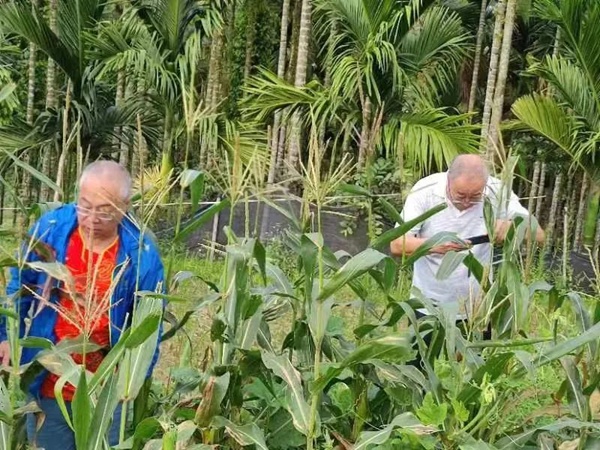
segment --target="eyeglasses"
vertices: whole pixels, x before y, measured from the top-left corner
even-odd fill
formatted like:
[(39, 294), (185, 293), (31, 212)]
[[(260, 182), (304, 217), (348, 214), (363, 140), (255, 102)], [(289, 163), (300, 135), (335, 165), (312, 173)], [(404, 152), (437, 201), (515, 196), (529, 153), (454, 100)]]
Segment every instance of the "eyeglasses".
[(75, 205), (77, 214), (83, 218), (86, 218), (93, 215), (99, 220), (103, 222), (109, 222), (114, 220), (115, 216), (113, 212), (98, 211), (78, 205)]
[(473, 204), (482, 202), (484, 197), (484, 192), (481, 192), (469, 195), (465, 195), (453, 192), (451, 188), (450, 184), (448, 184), (447, 189), (447, 193), (452, 203), (457, 203), (461, 204), (468, 203)]

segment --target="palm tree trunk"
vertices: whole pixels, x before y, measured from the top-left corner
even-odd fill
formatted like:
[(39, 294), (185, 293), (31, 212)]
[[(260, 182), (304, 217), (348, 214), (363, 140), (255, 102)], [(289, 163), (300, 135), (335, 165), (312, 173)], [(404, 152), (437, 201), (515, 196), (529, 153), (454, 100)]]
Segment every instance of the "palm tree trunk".
[(295, 0), (292, 18), (292, 28), (290, 44), (290, 55), (287, 69), (286, 78), (288, 82), (292, 83), (295, 81), (296, 67), (298, 57), (300, 25), (302, 8), (302, 0)]
[[(115, 105), (118, 109), (122, 105), (125, 94), (125, 89), (126, 79), (125, 70), (121, 69), (117, 75), (117, 81), (115, 97)], [(120, 144), (123, 140), (121, 135), (122, 131), (121, 127), (115, 127), (114, 131), (115, 135), (113, 142), (114, 147), (117, 151), (115, 156), (118, 158), (120, 163), (122, 158), (122, 149)]]
[(365, 165), (367, 157), (367, 152), (370, 145), (370, 120), (371, 116), (372, 104), (370, 98), (366, 97), (363, 104), (362, 125), (360, 140), (359, 145), (359, 149), (357, 165), (357, 170), (360, 171)]
[[(127, 168), (130, 162), (130, 158), (131, 140), (129, 136), (125, 136), (123, 132), (125, 130), (121, 128), (121, 138), (119, 146), (120, 149), (119, 154), (119, 162), (122, 166)], [(123, 80), (122, 78), (123, 85), (121, 89), (123, 93), (123, 99), (120, 100), (122, 105), (123, 100), (131, 98), (135, 87), (133, 84), (132, 80), (128, 80), (125, 74), (123, 72)]]
[(517, 0), (508, 0), (506, 8), (505, 20), (503, 32), (502, 47), (499, 64), (497, 80), (495, 84), (494, 95), (494, 103), (491, 115), (489, 130), (489, 136), (487, 144), (487, 151), (488, 159), (492, 161), (496, 151), (500, 152), (500, 159), (502, 162), (505, 158), (504, 150), (499, 144), (499, 134), (500, 124), (503, 114), (505, 89), (509, 66), (512, 41), (516, 12), (516, 6)]
[(496, 9), (496, 16), (494, 30), (494, 35), (490, 55), (490, 59), (486, 89), (486, 93), (482, 121), (482, 125), (480, 145), (480, 150), (483, 151), (487, 148), (488, 135), (491, 113), (494, 100), (494, 96), (498, 69), (500, 49), (502, 44), (503, 26), (506, 8), (506, 0), (499, 0)]
[[(295, 83), (295, 87), (303, 87), (306, 83), (308, 60), (311, 23), (311, 11), (312, 9), (311, 0), (302, 0), (302, 4), (300, 24), (298, 44), (298, 54), (296, 66)], [(289, 158), (290, 166), (295, 169), (300, 159), (301, 120), (297, 112), (292, 117), (292, 123), (291, 127), (292, 131)]]
[[(220, 88), (220, 69), (224, 35), (223, 28), (214, 32), (210, 50), (209, 69), (207, 80), (207, 84), (205, 96), (205, 103), (208, 110), (213, 112), (217, 107)], [(211, 163), (211, 158), (209, 154), (210, 146), (207, 139), (202, 139), (200, 146), (200, 153), (199, 157), (201, 167), (206, 167)]]
[(530, 215), (534, 213), (535, 209), (536, 201), (536, 197), (538, 190), (538, 182), (540, 171), (541, 163), (538, 159), (534, 164), (534, 168), (533, 173), (531, 179), (531, 184), (528, 201), (528, 211)]
[[(34, 119), (35, 93), (35, 74), (37, 55), (37, 48), (35, 44), (30, 41), (29, 46), (28, 71), (28, 85), (26, 111), (26, 121), (28, 125), (33, 125)], [(21, 190), (20, 197), (25, 200), (25, 204), (30, 204), (30, 194), (32, 191), (32, 175), (25, 169), (22, 174), (22, 179), (20, 184)], [(31, 163), (31, 155), (29, 151), (23, 152), (23, 162), (28, 165)], [(32, 3), (32, 8), (36, 9), (39, 4), (39, 0), (34, 0)], [(27, 227), (27, 218), (24, 218), (23, 227)]]
[[(52, 58), (48, 58), (47, 64), (46, 81), (46, 108), (57, 108), (56, 86), (56, 64)], [(50, 147), (43, 153), (42, 162), (42, 172), (52, 179), (51, 173), (54, 165), (55, 155), (55, 149)], [(49, 25), (52, 31), (57, 32), (57, 4), (58, 0), (49, 0)], [(49, 201), (50, 197), (50, 190), (48, 186), (42, 183), (40, 195), (42, 201)]]
[(247, 20), (246, 29), (246, 47), (245, 52), (244, 75), (244, 80), (247, 80), (250, 74), (252, 67), (252, 60), (254, 53), (254, 43), (256, 36), (256, 0), (246, 0), (246, 16)]
[(542, 209), (543, 202), (545, 197), (545, 182), (547, 167), (547, 165), (544, 161), (541, 165), (539, 182), (538, 185), (536, 200), (535, 216), (539, 219)]
[(592, 248), (594, 245), (594, 239), (596, 235), (596, 225), (598, 221), (598, 214), (600, 207), (600, 185), (594, 180), (590, 180), (590, 191), (588, 196), (583, 229), (583, 245), (587, 248)]
[[(138, 129), (134, 142), (132, 155), (131, 172), (133, 178), (138, 176), (146, 160), (147, 146), (142, 134)], [(143, 97), (145, 93), (145, 81), (144, 76), (139, 76), (136, 89), (139, 96)], [(138, 113), (137, 119), (138, 127), (141, 122), (141, 119)]]
[(468, 110), (469, 113), (474, 111), (478, 83), (482, 49), (485, 30), (485, 19), (487, 7), (487, 0), (482, 0), (481, 9), (479, 19), (473, 67), (473, 71), (469, 97)]
[(600, 248), (600, 215), (596, 223), (596, 231), (594, 240), (594, 244), (592, 252), (592, 255), (594, 259), (594, 261), (598, 262), (599, 258)]
[[(68, 120), (71, 98), (71, 82), (69, 81), (67, 85), (67, 88), (65, 100), (65, 108), (63, 116), (62, 139), (62, 147), (57, 167), (56, 184), (60, 189), (63, 189), (64, 194), (64, 198), (68, 198), (68, 192), (65, 191), (64, 180), (66, 171), (68, 151), (68, 131), (69, 125)], [(57, 190), (54, 194), (53, 201), (57, 202), (61, 200), (61, 193)]]
[(552, 197), (552, 201), (550, 209), (548, 222), (545, 229), (546, 235), (546, 245), (548, 248), (552, 247), (554, 238), (554, 231), (556, 227), (556, 216), (561, 198), (561, 192), (563, 180), (563, 173), (561, 170), (556, 177)]
[(575, 230), (574, 235), (573, 248), (575, 251), (579, 251), (581, 246), (583, 223), (585, 222), (585, 218), (586, 202), (589, 185), (589, 179), (588, 175), (584, 172), (581, 188), (579, 201), (576, 218), (575, 219)]
[[(290, 7), (290, 0), (284, 0), (282, 10), (280, 33), (280, 39), (278, 60), (277, 75), (279, 78), (283, 79), (285, 75), (288, 27)], [(267, 185), (270, 186), (274, 183), (280, 159), (278, 159), (279, 153), (279, 139), (282, 114), (280, 110), (275, 113), (272, 132), (270, 155), (271, 154)]]
[(569, 171), (567, 173), (567, 181), (566, 188), (563, 193), (563, 198), (564, 210), (568, 212), (565, 214), (564, 221), (569, 222), (565, 226), (563, 223), (563, 230), (566, 226), (570, 231), (574, 229), (573, 221), (575, 216), (574, 212), (575, 210), (577, 193), (573, 187), (578, 181), (578, 172), (576, 171), (573, 172)]

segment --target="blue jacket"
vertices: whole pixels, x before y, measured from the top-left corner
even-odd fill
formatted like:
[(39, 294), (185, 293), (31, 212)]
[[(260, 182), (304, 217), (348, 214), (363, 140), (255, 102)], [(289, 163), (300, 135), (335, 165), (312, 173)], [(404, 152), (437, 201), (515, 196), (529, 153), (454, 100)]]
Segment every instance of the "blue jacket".
[[(157, 247), (147, 234), (141, 239), (140, 229), (126, 216), (119, 225), (119, 248), (117, 256), (117, 264), (114, 274), (124, 270), (118, 283), (114, 288), (109, 315), (110, 323), (110, 342), (113, 347), (119, 339), (122, 330), (127, 326), (126, 321), (133, 310), (135, 291), (156, 291), (164, 279), (164, 271)], [(32, 238), (48, 245), (55, 253), (56, 261), (63, 264), (70, 235), (77, 227), (77, 216), (74, 204), (67, 204), (45, 214), (34, 224), (29, 233)], [(42, 337), (56, 343), (54, 329), (58, 313), (53, 308), (45, 307), (31, 320), (30, 328), (27, 335), (31, 337)], [(47, 273), (30, 269), (11, 268), (11, 279), (6, 290), (9, 296), (20, 290), (22, 285), (36, 286), (39, 294), (47, 278)], [(32, 295), (21, 295), (17, 304), (20, 317), (20, 338), (25, 335), (25, 320), (32, 305), (37, 312), (38, 300)], [(41, 348), (22, 348), (21, 365), (32, 361)], [(36, 397), (47, 371), (43, 371), (32, 383), (28, 389)], [(0, 319), (0, 342), (7, 340), (7, 332), (3, 315)], [(158, 358), (158, 341), (150, 370), (150, 374)], [(28, 262), (41, 259), (31, 251), (27, 258)], [(58, 296), (55, 292), (49, 300), (55, 303), (59, 301)], [(55, 279), (53, 287), (59, 283)], [(126, 263), (125, 269), (121, 267)], [(160, 329), (159, 336), (163, 333)]]

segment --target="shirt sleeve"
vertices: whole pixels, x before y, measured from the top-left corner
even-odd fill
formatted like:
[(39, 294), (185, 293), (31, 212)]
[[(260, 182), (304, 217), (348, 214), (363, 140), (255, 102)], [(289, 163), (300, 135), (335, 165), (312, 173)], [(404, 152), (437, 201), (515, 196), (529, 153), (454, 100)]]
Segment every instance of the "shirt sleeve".
[[(416, 218), (426, 212), (424, 208), (422, 197), (417, 191), (416, 193), (413, 187), (413, 191), (411, 191), (407, 197), (402, 211), (401, 216), (404, 222), (410, 221)], [(407, 234), (418, 235), (422, 227), (422, 222), (421, 222), (408, 231)]]
[(520, 216), (523, 217), (528, 217), (529, 213), (527, 209), (521, 204), (519, 198), (515, 193), (511, 191), (510, 198), (507, 207), (507, 215), (508, 219), (513, 219)]

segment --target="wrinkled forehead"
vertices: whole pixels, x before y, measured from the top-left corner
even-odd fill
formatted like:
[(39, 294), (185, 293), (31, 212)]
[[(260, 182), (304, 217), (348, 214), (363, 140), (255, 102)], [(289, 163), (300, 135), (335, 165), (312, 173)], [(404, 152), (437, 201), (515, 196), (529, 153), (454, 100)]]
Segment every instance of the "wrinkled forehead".
[(487, 181), (486, 179), (479, 176), (473, 176), (465, 175), (456, 178), (452, 180), (451, 185), (454, 190), (463, 192), (474, 193), (481, 193), (485, 188)]
[(124, 201), (121, 194), (122, 192), (122, 187), (118, 180), (111, 179), (107, 177), (92, 177), (92, 176), (85, 179), (81, 185), (79, 191), (78, 200), (93, 206), (116, 205), (121, 205)]

